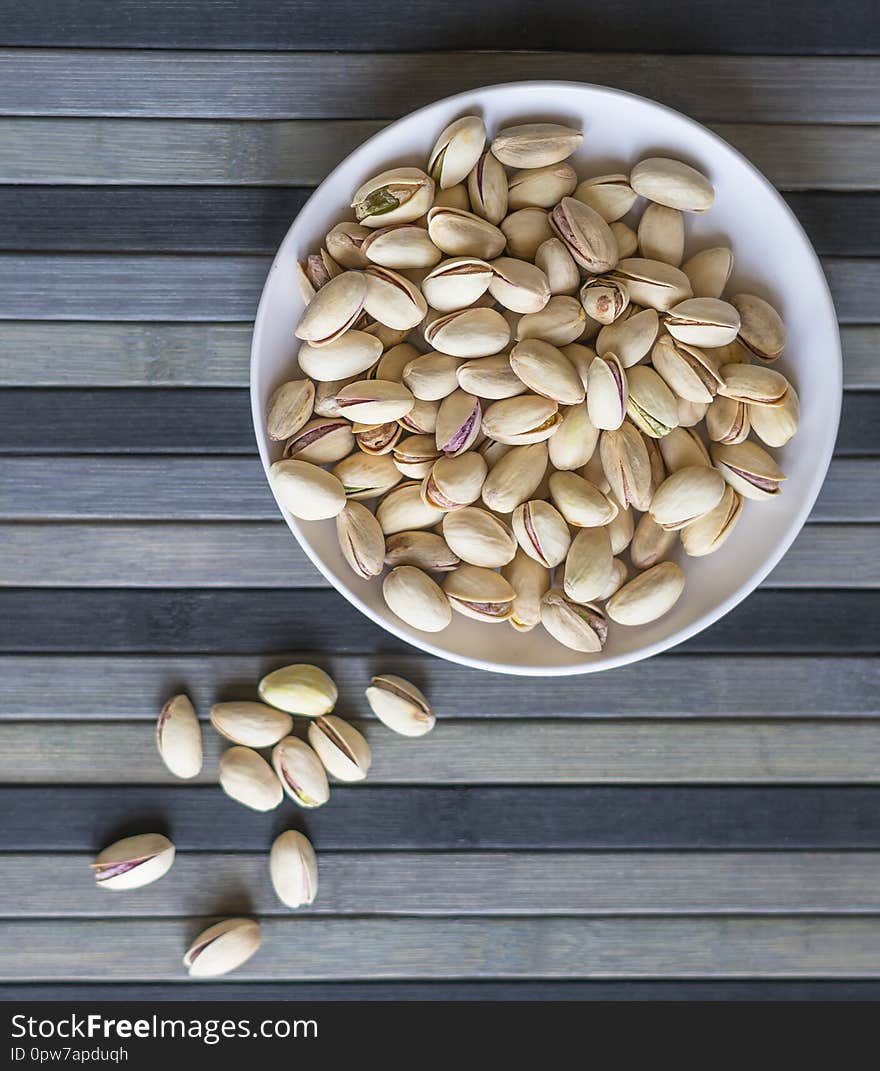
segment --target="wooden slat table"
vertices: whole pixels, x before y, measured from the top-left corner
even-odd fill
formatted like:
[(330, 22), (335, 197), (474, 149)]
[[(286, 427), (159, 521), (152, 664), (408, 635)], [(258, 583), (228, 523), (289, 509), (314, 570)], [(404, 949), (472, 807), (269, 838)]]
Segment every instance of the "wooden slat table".
[[(880, 407), (880, 27), (866, 4), (841, 19), (817, 0), (793, 6), (684, 0), (673, 20), (659, 6), (607, 3), (586, 15), (568, 0), (502, 5), (460, 0), (359, 17), (357, 0), (252, 0), (220, 5), (208, 0), (36, 0), (25, 6), (0, 3), (0, 178), (0, 863), (0, 996), (260, 999), (827, 998), (880, 997)], [(819, 251), (837, 303), (845, 355), (844, 418), (829, 478), (803, 534), (760, 590), (715, 627), (655, 660), (591, 678), (540, 683), (485, 674), (424, 657), (377, 629), (334, 594), (289, 537), (265, 485), (253, 445), (246, 390), (251, 321), (272, 252), (311, 189), (349, 151), (396, 116), (434, 98), (483, 83), (548, 77), (602, 82), (655, 97), (705, 122), (753, 159), (783, 192)], [(195, 784), (174, 784), (155, 754), (151, 722), (166, 695), (185, 687), (204, 713), (215, 697), (250, 697), (261, 672), (291, 659), (319, 662), (340, 682), (340, 711), (363, 718), (362, 688), (373, 671), (391, 668), (421, 683), (437, 703), (442, 723), (425, 741), (406, 741), (365, 720), (376, 761), (366, 786), (333, 786), (331, 805), (317, 812), (247, 813), (215, 788), (219, 740), (206, 733), (206, 769)], [(186, 983), (178, 958), (204, 917), (229, 911), (259, 914), (273, 949), (215, 985)], [(173, 835), (180, 859), (164, 882), (107, 903), (93, 891), (87, 861), (107, 839), (156, 827)], [(291, 916), (271, 894), (264, 853), (273, 835), (292, 824), (309, 832), (321, 855), (321, 895), (311, 909)], [(571, 51), (580, 27), (587, 52)]]

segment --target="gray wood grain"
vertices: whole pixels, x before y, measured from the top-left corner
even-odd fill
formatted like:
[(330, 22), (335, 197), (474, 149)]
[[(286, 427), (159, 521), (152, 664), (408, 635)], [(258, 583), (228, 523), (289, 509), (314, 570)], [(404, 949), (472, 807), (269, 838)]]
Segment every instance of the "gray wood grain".
[[(235, 980), (383, 978), (471, 978), (756, 977), (868, 978), (880, 975), (880, 923), (874, 918), (689, 918), (681, 919), (428, 919), (270, 918), (263, 921), (263, 949), (235, 974)], [(187, 980), (180, 960), (189, 943), (211, 919), (182, 918), (169, 920), (21, 921), (0, 924), (0, 980)]]
[[(528, 915), (823, 914), (880, 913), (880, 852), (625, 853), (530, 852), (319, 852), (319, 892), (315, 902), (297, 913), (304, 915)], [(113, 899), (112, 912), (118, 918), (194, 916), (205, 909), (205, 890), (210, 888), (213, 908), (230, 914), (291, 915), (271, 889), (265, 849), (272, 839), (268, 832), (249, 853), (178, 852), (172, 869), (162, 881)], [(32, 852), (0, 855), (6, 878), (0, 889), (0, 916), (8, 918), (104, 918), (108, 911), (108, 893), (95, 889), (90, 854)]]
[[(880, 722), (832, 720), (820, 721), (555, 721), (543, 716), (534, 720), (518, 720), (502, 725), (484, 720), (449, 722), (421, 740), (417, 748), (375, 721), (356, 722), (373, 746), (373, 762), (369, 774), (370, 784), (529, 784), (694, 783), (880, 783)], [(41, 784), (61, 775), (67, 784), (166, 784), (175, 782), (155, 752), (153, 727), (130, 722), (24, 722), (0, 721), (0, 781), (12, 784)], [(205, 766), (198, 780), (203, 784), (216, 782), (218, 757), (227, 743), (211, 731), (204, 733)]]
[(0, 112), (6, 115), (232, 118), (368, 118), (397, 116), (445, 95), (484, 85), (531, 79), (591, 80), (657, 99), (704, 122), (875, 123), (880, 117), (880, 67), (870, 59), (817, 57), (745, 57), (579, 53), (432, 52), (395, 54), (206, 52), (165, 51), (9, 49), (0, 51)]
[[(224, 699), (254, 699), (257, 681), (270, 670), (289, 663), (313, 661), (330, 673), (339, 687), (339, 711), (346, 716), (364, 710), (363, 690), (373, 673), (394, 672), (416, 682), (435, 705), (440, 719), (529, 717), (533, 684), (525, 692), (523, 679), (479, 671), (418, 654), (358, 656), (293, 651), (281, 657), (232, 656), (227, 654), (110, 656), (0, 655), (0, 679), (3, 683), (0, 719), (41, 720), (117, 719), (153, 721), (169, 695), (186, 690), (204, 717), (212, 703)], [(708, 659), (699, 656), (663, 655), (593, 676), (586, 688), (582, 677), (562, 677), (541, 691), (541, 714), (545, 717), (789, 717), (872, 716), (880, 714), (880, 667), (872, 657), (728, 656)], [(711, 688), (706, 688), (706, 668), (711, 668)]]
[[(330, 583), (316, 570), (280, 519), (276, 522), (230, 523), (195, 522), (191, 523), (0, 523), (0, 586), (50, 587), (271, 588), (327, 587)], [(808, 525), (763, 586), (791, 588), (880, 588), (879, 527), (870, 525)]]
[[(85, 118), (8, 118), (0, 118), (0, 183), (62, 184), (245, 185), (316, 186), (349, 152), (386, 125), (384, 120), (296, 120), (252, 121)], [(716, 123), (711, 127), (748, 157), (778, 188), (786, 190), (880, 190), (880, 127), (859, 126)]]

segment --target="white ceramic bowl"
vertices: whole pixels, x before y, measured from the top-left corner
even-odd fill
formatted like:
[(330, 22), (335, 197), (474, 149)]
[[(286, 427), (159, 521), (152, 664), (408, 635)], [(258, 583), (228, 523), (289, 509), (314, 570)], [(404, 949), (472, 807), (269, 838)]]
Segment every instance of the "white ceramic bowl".
[(265, 414), (268, 397), (278, 384), (297, 375), (295, 327), (304, 308), (295, 277), (296, 262), (319, 247), (326, 232), (340, 219), (351, 218), (350, 195), (370, 176), (395, 165), (424, 165), (438, 133), (453, 119), (472, 112), (483, 116), (490, 134), (502, 126), (524, 121), (559, 121), (584, 129), (584, 142), (572, 162), (581, 176), (628, 171), (641, 157), (661, 155), (683, 159), (710, 176), (717, 198), (709, 213), (687, 217), (687, 252), (723, 242), (734, 247), (735, 268), (729, 293), (745, 290), (765, 296), (782, 313), (790, 335), (785, 355), (775, 366), (795, 383), (801, 402), (799, 434), (776, 454), (788, 477), (781, 495), (769, 502), (748, 502), (736, 530), (718, 553), (699, 559), (681, 558), (688, 579), (684, 594), (669, 614), (645, 627), (629, 628), (611, 623), (607, 645), (600, 655), (586, 655), (561, 647), (539, 627), (524, 635), (503, 624), (481, 624), (454, 613), (452, 625), (439, 634), (418, 633), (393, 615), (384, 604), (380, 581), (365, 582), (353, 575), (338, 550), (334, 522), (302, 522), (281, 509), (295, 537), (316, 566), (340, 593), (380, 626), (423, 650), (471, 666), (513, 674), (546, 676), (594, 672), (642, 659), (674, 646), (715, 622), (743, 599), (770, 573), (801, 529), (822, 485), (837, 434), (842, 380), (842, 361), (834, 306), (818, 260), (797, 220), (771, 185), (739, 152), (699, 124), (653, 101), (605, 87), (574, 83), (524, 82), (477, 89), (436, 102), (392, 124), (357, 149), (326, 178), (292, 224), (273, 262), (258, 310), (252, 347), (251, 384), (253, 420), (264, 469), (280, 455), (280, 447), (267, 440)]

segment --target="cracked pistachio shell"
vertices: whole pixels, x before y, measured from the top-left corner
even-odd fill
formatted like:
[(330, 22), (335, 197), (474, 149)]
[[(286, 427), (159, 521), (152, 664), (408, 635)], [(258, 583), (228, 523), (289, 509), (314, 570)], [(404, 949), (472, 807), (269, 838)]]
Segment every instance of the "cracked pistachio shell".
[(720, 298), (724, 291), (732, 273), (734, 260), (732, 250), (724, 245), (702, 250), (691, 257), (682, 265), (682, 269), (689, 279), (694, 297)]
[(487, 357), (474, 359), (459, 364), (456, 374), (459, 386), (465, 391), (482, 399), (495, 400), (513, 397), (525, 393), (527, 389), (511, 367), (507, 354), (497, 354)]
[(650, 507), (650, 514), (659, 526), (671, 532), (685, 527), (717, 506), (724, 492), (724, 481), (720, 472), (714, 468), (699, 465), (682, 467), (667, 477), (654, 494)]
[(648, 437), (660, 439), (678, 424), (677, 402), (673, 393), (658, 373), (652, 368), (638, 364), (627, 371), (628, 385), (627, 416)]
[(663, 334), (654, 345), (652, 351), (652, 363), (655, 370), (677, 397), (697, 403), (710, 404), (718, 391), (721, 381), (714, 357), (695, 346), (675, 340), (671, 335)]
[(611, 493), (610, 495), (618, 507), (618, 513), (607, 527), (613, 554), (620, 555), (629, 547), (634, 533), (634, 519), (632, 509), (628, 506), (624, 507)]
[(751, 426), (756, 434), (767, 446), (780, 447), (784, 445), (793, 437), (797, 430), (799, 415), (799, 399), (794, 387), (789, 386), (780, 404), (771, 407), (754, 405), (749, 407), (749, 415)]
[(466, 183), (462, 182), (449, 187), (444, 190), (436, 189), (433, 207), (447, 207), (465, 211), (472, 211)]
[(666, 158), (653, 157), (642, 160), (632, 169), (629, 182), (636, 193), (653, 202), (686, 212), (702, 212), (710, 208), (714, 200), (714, 190), (708, 179), (694, 168), (680, 161)]
[(500, 224), (508, 212), (508, 188), (507, 177), (502, 165), (489, 151), (482, 154), (468, 177), (468, 192), (472, 209), (475, 214), (487, 220), (494, 225)]
[(443, 537), (434, 532), (417, 530), (397, 533), (387, 538), (385, 548), (385, 564), (393, 568), (400, 565), (410, 565), (429, 572), (444, 572), (456, 568), (460, 563), (458, 556), (451, 550)]
[(505, 565), (512, 559), (516, 551), (516, 539), (510, 527), (495, 515), (479, 507), (469, 506), (446, 514), (443, 521), (443, 537), (454, 554), (465, 563), (490, 569)]
[(751, 429), (750, 418), (750, 407), (745, 403), (718, 395), (705, 412), (707, 434), (712, 441), (727, 444), (738, 444), (747, 439)]
[(353, 571), (363, 579), (369, 579), (382, 573), (384, 566), (385, 547), (384, 534), (379, 523), (369, 509), (354, 501), (350, 501), (336, 519), (337, 536), (342, 554)]
[(599, 430), (590, 422), (585, 401), (567, 408), (562, 412), (562, 421), (554, 435), (548, 440), (548, 446), (550, 462), (555, 469), (564, 471), (578, 469), (587, 463), (595, 450), (599, 436)]
[(202, 741), (200, 725), (191, 701), (186, 695), (180, 694), (168, 700), (161, 710), (156, 727), (156, 742), (160, 756), (167, 769), (178, 778), (191, 779), (200, 773), (202, 766)]
[(415, 685), (403, 678), (392, 674), (381, 674), (373, 677), (365, 693), (368, 702), (374, 714), (387, 727), (398, 734), (409, 737), (420, 737), (431, 731), (436, 723), (435, 715), (426, 697)]
[(439, 206), (431, 209), (428, 215), (428, 233), (433, 244), (450, 257), (474, 257), (484, 260), (490, 260), (500, 255), (504, 249), (506, 238), (499, 228), (477, 214), (456, 209)]
[(787, 339), (787, 333), (784, 322), (778, 312), (766, 301), (755, 295), (741, 293), (733, 296), (730, 301), (740, 315), (739, 338), (759, 359), (769, 362), (776, 360), (784, 349)]
[(272, 746), (292, 731), (293, 720), (290, 715), (262, 703), (247, 701), (228, 701), (215, 704), (211, 707), (210, 717), (211, 723), (217, 732), (234, 743), (250, 748), (262, 748)]
[(395, 224), (413, 222), (427, 213), (433, 203), (435, 188), (434, 181), (420, 169), (411, 167), (400, 167), (383, 172), (367, 181), (356, 191), (351, 204), (359, 223), (368, 228), (379, 228)]
[(279, 835), (272, 844), (269, 857), (270, 880), (280, 901), (293, 909), (313, 903), (318, 889), (318, 870), (316, 854), (310, 841), (300, 831), (288, 830)]
[(558, 347), (566, 346), (576, 341), (583, 336), (588, 325), (588, 316), (577, 298), (561, 295), (557, 295), (550, 298), (544, 309), (539, 312), (523, 315), (518, 322), (516, 329), (516, 340), (537, 339)]
[(532, 500), (519, 505), (513, 512), (511, 520), (512, 528), (520, 547), (531, 557), (548, 568), (554, 568), (564, 560), (571, 544), (571, 538), (566, 520), (554, 506), (544, 500)]
[(271, 440), (276, 441), (284, 440), (293, 435), (303, 427), (312, 415), (315, 396), (315, 385), (308, 379), (288, 381), (282, 384), (275, 390), (269, 400), (267, 412), (267, 432)]
[(613, 277), (626, 285), (632, 303), (664, 312), (691, 297), (690, 283), (687, 277), (680, 269), (661, 261), (635, 257), (620, 259), (613, 273)]
[(651, 203), (646, 208), (639, 223), (637, 236), (639, 249), (642, 256), (646, 258), (665, 262), (677, 267), (681, 265), (684, 253), (685, 236), (683, 215), (678, 210), (655, 203)]
[(468, 308), (449, 313), (434, 320), (425, 328), (424, 336), (427, 343), (436, 350), (459, 358), (474, 358), (493, 355), (503, 349), (510, 342), (510, 328), (502, 315), (493, 309), (485, 308)]
[(235, 746), (223, 752), (219, 765), (219, 783), (224, 792), (231, 798), (251, 809), (262, 812), (272, 810), (280, 804), (283, 798), (283, 791), (278, 778), (272, 768), (256, 751), (244, 746)]
[(320, 289), (306, 308), (295, 331), (296, 337), (317, 347), (328, 345), (344, 334), (362, 316), (367, 288), (366, 278), (362, 272), (348, 270), (332, 279)]
[(554, 400), (533, 394), (525, 395), (493, 402), (483, 416), (482, 429), (484, 434), (496, 441), (510, 445), (525, 445), (541, 442), (553, 435), (563, 420), (558, 410), (558, 403)]
[(437, 352), (430, 352), (416, 358), (406, 366), (403, 376), (404, 383), (417, 399), (433, 401), (445, 398), (458, 388), (457, 371), (461, 359)]
[(464, 564), (446, 576), (443, 582), (443, 589), (452, 608), (463, 615), (481, 621), (495, 623), (509, 619), (513, 611), (514, 589), (504, 577), (491, 569), (468, 564)]
[(649, 307), (601, 328), (596, 341), (596, 352), (601, 356), (611, 353), (616, 355), (625, 369), (637, 364), (649, 353), (657, 337), (659, 328), (659, 318), (656, 311)]
[(403, 433), (403, 429), (398, 422), (393, 421), (377, 425), (354, 423), (353, 428), (359, 450), (368, 455), (379, 456), (391, 453), (395, 444)]
[(607, 174), (584, 180), (576, 188), (574, 197), (598, 213), (608, 224), (620, 220), (632, 208), (637, 196), (629, 184), (628, 176), (621, 174)]
[(326, 672), (316, 666), (308, 664), (292, 664), (273, 671), (263, 677), (259, 683), (258, 690), (261, 699), (271, 706), (295, 715), (313, 717), (333, 711), (338, 695), (336, 685)]
[(421, 483), (417, 481), (402, 483), (390, 491), (381, 499), (376, 510), (376, 518), (386, 536), (400, 532), (432, 527), (441, 521), (445, 511), (432, 507), (425, 503), (421, 496)]
[(587, 387), (587, 403), (589, 419), (596, 428), (613, 431), (621, 426), (625, 418), (627, 410), (628, 388), (627, 375), (621, 363), (615, 354), (608, 352), (602, 357), (597, 356), (590, 365)]
[(99, 888), (115, 891), (123, 891), (142, 887), (163, 877), (172, 866), (175, 855), (174, 845), (165, 836), (158, 834), (143, 834), (122, 839), (108, 846), (98, 854), (92, 866), (96, 884)]
[(311, 809), (321, 806), (329, 800), (330, 792), (324, 766), (315, 751), (300, 738), (289, 736), (280, 741), (273, 750), (272, 755), (273, 766), (285, 793), (303, 808)]
[(462, 256), (444, 260), (425, 276), (422, 282), (422, 291), (429, 305), (439, 312), (445, 313), (465, 308), (471, 305), (485, 293), (493, 278), (493, 270), (487, 262), (475, 257)]
[(343, 387), (356, 381), (355, 377), (345, 379), (316, 383), (315, 390), (314, 413), (318, 416), (326, 418), (336, 418), (340, 416), (340, 412), (337, 400), (337, 394)]
[(635, 230), (621, 221), (615, 221), (610, 223), (610, 228), (614, 236), (617, 243), (619, 255), (621, 259), (634, 257), (638, 250), (638, 237)]
[(701, 402), (703, 403), (692, 402), (678, 397), (677, 403), (679, 426), (683, 427), (692, 428), (699, 424), (704, 418), (709, 408), (709, 403)]
[(422, 499), (428, 504), (445, 511), (459, 509), (475, 501), (479, 498), (488, 469), (485, 459), (476, 451), (469, 451), (460, 455), (442, 457), (434, 465), (429, 475), (425, 477), (421, 490)]
[(609, 325), (619, 319), (629, 304), (629, 297), (625, 284), (614, 279), (597, 276), (586, 281), (580, 291), (580, 300), (587, 314), (602, 325)]
[(551, 588), (541, 599), (541, 622), (546, 631), (561, 644), (573, 650), (590, 653), (597, 653), (601, 651), (607, 637), (607, 626), (604, 615), (599, 607), (593, 604), (580, 604), (567, 597), (562, 588)]
[(710, 450), (712, 458), (724, 480), (741, 495), (749, 499), (760, 500), (774, 497), (781, 492), (780, 483), (787, 478), (771, 455), (756, 443), (747, 441), (737, 444), (727, 444), (713, 443)]
[(599, 454), (603, 471), (611, 492), (620, 504), (626, 507), (631, 504), (642, 511), (647, 509), (651, 499), (653, 476), (651, 462), (646, 441), (634, 425), (626, 421), (620, 428), (604, 431), (600, 439)]
[(435, 432), (437, 449), (443, 453), (454, 457), (464, 453), (472, 447), (480, 432), (482, 409), (478, 398), (458, 388), (441, 402), (437, 416)]
[(750, 418), (754, 415), (756, 409), (762, 407), (773, 407), (783, 405), (790, 385), (783, 375), (766, 366), (747, 364), (725, 364), (718, 370), (721, 381), (717, 392), (725, 397), (750, 404)]
[(540, 484), (546, 470), (548, 461), (548, 447), (544, 441), (531, 444), (515, 446), (507, 451), (490, 469), (482, 488), (482, 500), (489, 509), (501, 514), (507, 514), (532, 496)]
[(519, 168), (539, 168), (549, 166), (566, 159), (579, 147), (583, 140), (583, 134), (578, 130), (556, 123), (529, 123), (505, 128), (499, 131), (491, 143), (491, 151), (504, 165)]
[(366, 283), (364, 307), (366, 312), (377, 321), (392, 329), (408, 331), (421, 323), (427, 313), (427, 303), (420, 289), (410, 280), (386, 267), (376, 264), (365, 269), (363, 273)]
[(510, 366), (519, 379), (533, 392), (563, 405), (577, 405), (585, 399), (584, 386), (578, 373), (563, 352), (555, 346), (536, 338), (531, 338), (516, 343), (510, 352), (509, 359)]
[(324, 240), (329, 253), (338, 264), (344, 268), (357, 270), (366, 267), (369, 262), (362, 249), (363, 243), (372, 232), (367, 228), (357, 223), (345, 221), (333, 227)]
[(333, 470), (333, 474), (342, 484), (348, 500), (355, 500), (377, 498), (388, 491), (399, 483), (402, 475), (389, 454), (371, 454), (358, 450), (337, 464)]
[(413, 407), (406, 416), (399, 418), (399, 422), (404, 429), (417, 434), (434, 434), (436, 429), (438, 416), (441, 402), (435, 401), (415, 400)]
[(575, 295), (580, 285), (580, 274), (577, 265), (565, 245), (559, 238), (552, 237), (542, 242), (536, 251), (534, 261), (536, 266), (542, 270), (547, 278), (551, 295)]
[(573, 168), (567, 163), (560, 163), (538, 168), (530, 168), (512, 173), (508, 183), (508, 210), (513, 211), (528, 207), (553, 208), (562, 198), (572, 194), (577, 184), (577, 177)]
[(307, 520), (317, 520), (335, 517), (345, 505), (346, 495), (342, 483), (332, 474), (310, 463), (298, 460), (282, 460), (273, 463), (270, 469), (270, 481), (274, 492), (281, 506), (294, 516)]
[(400, 383), (384, 380), (375, 379), (358, 381), (348, 384), (337, 392), (336, 399), (340, 414), (350, 420), (365, 424), (377, 425), (399, 419), (407, 415), (413, 407), (415, 399), (410, 391)]
[(515, 594), (510, 621), (511, 626), (518, 632), (529, 632), (541, 622), (541, 599), (551, 586), (551, 573), (545, 566), (518, 548), (514, 557), (502, 570), (502, 574), (514, 590)]
[(549, 283), (543, 271), (535, 265), (525, 261), (507, 257), (499, 257), (490, 264), (493, 275), (488, 288), (489, 294), (503, 307), (513, 312), (523, 314), (540, 312), (547, 304), (551, 297)]
[(618, 261), (619, 253), (616, 240), (610, 226), (600, 214), (588, 205), (574, 198), (564, 197), (549, 215), (549, 224), (553, 232), (564, 244), (574, 260), (591, 274), (601, 274), (614, 268)]
[(347, 456), (354, 448), (355, 442), (350, 423), (342, 418), (319, 417), (310, 421), (289, 438), (284, 448), (284, 458), (303, 461), (318, 465), (336, 462)]
[(449, 124), (441, 133), (428, 158), (428, 172), (440, 188), (444, 190), (456, 185), (466, 178), (476, 164), (484, 150), (486, 139), (486, 130), (483, 121), (479, 116), (471, 115), (462, 117)]
[(649, 513), (644, 513), (635, 528), (630, 547), (630, 555), (633, 566), (638, 570), (645, 570), (666, 559), (671, 552), (678, 538), (678, 532), (664, 529), (655, 522)]
[(594, 485), (582, 477), (571, 471), (557, 471), (552, 473), (549, 479), (549, 485), (552, 501), (567, 523), (575, 527), (601, 527), (610, 523), (618, 512), (617, 505)]
[(636, 576), (621, 587), (608, 601), (605, 608), (609, 618), (620, 624), (630, 626), (644, 625), (664, 615), (676, 604), (684, 588), (685, 578), (682, 569), (675, 562), (661, 562)]
[(303, 300), (307, 304), (313, 299), (317, 291), (332, 278), (341, 273), (343, 269), (330, 255), (324, 248), (317, 253), (309, 254), (304, 261), (298, 263), (298, 281)]
[(190, 946), (183, 960), (191, 977), (214, 977), (224, 975), (239, 967), (252, 957), (260, 947), (261, 939), (260, 925), (256, 922), (245, 918), (233, 918), (216, 923), (201, 933)]
[(740, 327), (740, 317), (738, 311), (729, 303), (720, 299), (710, 298), (691, 298), (672, 306), (665, 320), (665, 327), (676, 340), (693, 345), (712, 348), (729, 344), (736, 338)]
[(540, 246), (553, 236), (547, 211), (536, 207), (527, 207), (508, 214), (499, 225), (506, 239), (507, 251), (510, 256), (529, 261), (533, 261)]
[(684, 550), (689, 556), (698, 557), (712, 553), (721, 547), (733, 530), (742, 512), (743, 499), (732, 487), (727, 485), (718, 506), (681, 531), (681, 540)]
[(433, 633), (441, 631), (450, 625), (452, 612), (448, 599), (438, 584), (422, 570), (410, 565), (402, 565), (392, 569), (385, 578), (383, 584), (383, 595), (390, 610), (399, 618), (416, 630)]
[(382, 228), (369, 232), (369, 236), (363, 241), (361, 249), (368, 261), (391, 269), (400, 270), (431, 268), (439, 262), (442, 255), (440, 250), (435, 246), (424, 228), (413, 224), (402, 224), (395, 226)]
[(301, 371), (312, 380), (328, 382), (350, 378), (365, 372), (378, 361), (382, 353), (381, 342), (374, 336), (359, 330), (351, 329), (334, 342), (325, 346), (315, 347), (307, 342), (300, 347), (297, 357)]
[(690, 428), (677, 427), (673, 429), (659, 441), (659, 447), (666, 469), (670, 474), (686, 466), (702, 465), (711, 466), (711, 461), (708, 451), (699, 434)]
[(308, 727), (308, 740), (329, 774), (340, 781), (351, 782), (363, 780), (369, 771), (372, 758), (370, 746), (361, 733), (347, 721), (335, 715), (326, 715), (312, 721)]
[(609, 530), (605, 527), (580, 528), (572, 541), (566, 560), (563, 588), (567, 597), (578, 603), (585, 603), (601, 597), (611, 579), (613, 554)]
[(392, 451), (392, 459), (394, 464), (403, 475), (413, 479), (422, 479), (428, 474), (441, 453), (437, 448), (434, 434), (409, 435), (396, 443)]

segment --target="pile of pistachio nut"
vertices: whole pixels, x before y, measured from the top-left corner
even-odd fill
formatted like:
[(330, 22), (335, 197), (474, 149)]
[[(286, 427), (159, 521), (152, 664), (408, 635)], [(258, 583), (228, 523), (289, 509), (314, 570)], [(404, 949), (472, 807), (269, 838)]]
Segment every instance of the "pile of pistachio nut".
[[(275, 670), (261, 680), (257, 691), (262, 701), (221, 701), (211, 707), (210, 720), (216, 731), (233, 745), (223, 752), (219, 765), (219, 783), (229, 797), (256, 811), (267, 812), (279, 806), (285, 794), (303, 808), (317, 808), (329, 800), (328, 774), (342, 783), (364, 780), (372, 762), (371, 747), (357, 727), (332, 713), (339, 698), (336, 684), (326, 672), (314, 665), (294, 664)], [(100, 889), (119, 891), (136, 889), (161, 879), (171, 868), (175, 858), (175, 845), (163, 834), (149, 833), (124, 838), (103, 849), (92, 865), (96, 883)], [(229, 918), (212, 925), (193, 940), (182, 961), (191, 977), (204, 978), (223, 975), (245, 963), (261, 946), (260, 924), (251, 918)], [(166, 702), (155, 727), (158, 752), (168, 771), (184, 781), (199, 776), (203, 767), (202, 728), (190, 698), (180, 693)], [(319, 886), (316, 854), (307, 836), (296, 830), (286, 830), (274, 840), (269, 855), (269, 875), (278, 900), (292, 909), (313, 903)], [(435, 725), (435, 715), (425, 695), (412, 683), (394, 674), (375, 675), (365, 693), (371, 709), (383, 724), (404, 737), (426, 735)], [(294, 715), (307, 719), (307, 741), (294, 735)], [(270, 760), (259, 752), (271, 748)]]
[(785, 475), (765, 447), (782, 447), (797, 429), (799, 398), (787, 379), (771, 367), (787, 342), (783, 320), (767, 301), (746, 292), (723, 298), (734, 263), (726, 245), (685, 254), (686, 215), (710, 209), (715, 193), (707, 177), (685, 163), (665, 158), (641, 159), (629, 173), (581, 178), (566, 160), (583, 141), (580, 131), (545, 122), (498, 131), (489, 148), (482, 119), (467, 115), (444, 129), (423, 169), (403, 166), (378, 174), (353, 193), (354, 221), (338, 223), (299, 268), (306, 309), (297, 327), (299, 377), (279, 385), (268, 404), (268, 437), (285, 445), (270, 471), (276, 498), (293, 516), (311, 520), (335, 518), (341, 552), (359, 578), (380, 577), (389, 609), (414, 629), (434, 633), (449, 627), (453, 612), (525, 632), (541, 624), (557, 641), (579, 652), (601, 651), (610, 620), (626, 627), (646, 624), (670, 610), (682, 593), (686, 576), (672, 554), (706, 555), (720, 548), (739, 520), (744, 500), (778, 496)]

